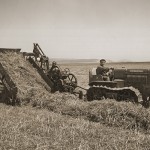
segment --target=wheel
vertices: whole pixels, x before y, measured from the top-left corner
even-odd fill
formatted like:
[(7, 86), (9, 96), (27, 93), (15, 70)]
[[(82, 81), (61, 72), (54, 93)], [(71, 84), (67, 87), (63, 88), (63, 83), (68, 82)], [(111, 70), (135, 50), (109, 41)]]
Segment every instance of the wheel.
[(74, 74), (70, 73), (69, 73), (67, 77), (68, 81), (69, 81), (69, 85), (75, 87), (77, 86), (77, 79)]

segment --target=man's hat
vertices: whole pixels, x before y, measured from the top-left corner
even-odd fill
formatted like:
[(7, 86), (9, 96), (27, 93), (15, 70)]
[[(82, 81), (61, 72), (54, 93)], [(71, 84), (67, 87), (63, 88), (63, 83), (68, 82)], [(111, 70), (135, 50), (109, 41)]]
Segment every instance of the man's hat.
[(54, 61), (53, 60), (52, 65), (56, 65), (58, 64)]
[(105, 61), (106, 63), (106, 60), (105, 59), (101, 59), (100, 62)]

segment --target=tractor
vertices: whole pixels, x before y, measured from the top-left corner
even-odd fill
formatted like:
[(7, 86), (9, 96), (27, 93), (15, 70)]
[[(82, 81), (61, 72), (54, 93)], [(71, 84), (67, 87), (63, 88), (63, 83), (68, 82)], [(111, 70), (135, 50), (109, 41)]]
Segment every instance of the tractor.
[(96, 69), (98, 68), (94, 68), (89, 71), (89, 88), (86, 95), (88, 101), (105, 99), (109, 98), (110, 99), (115, 99), (118, 101), (131, 101), (135, 103), (140, 103), (145, 107), (149, 107), (150, 91), (150, 70), (148, 69), (128, 69), (124, 68), (118, 69), (112, 69), (111, 74), (110, 81), (104, 81), (101, 75), (97, 74)]

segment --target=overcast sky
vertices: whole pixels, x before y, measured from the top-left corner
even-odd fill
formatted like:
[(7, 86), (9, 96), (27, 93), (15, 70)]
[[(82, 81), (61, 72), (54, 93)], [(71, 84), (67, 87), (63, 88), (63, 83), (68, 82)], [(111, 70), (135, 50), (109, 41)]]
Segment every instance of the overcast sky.
[(20, 48), (24, 51), (32, 51), (34, 42), (38, 43), (46, 54), (51, 58), (88, 58), (104, 58), (112, 60), (123, 60), (146, 61), (150, 61), (150, 0), (0, 0), (0, 47)]

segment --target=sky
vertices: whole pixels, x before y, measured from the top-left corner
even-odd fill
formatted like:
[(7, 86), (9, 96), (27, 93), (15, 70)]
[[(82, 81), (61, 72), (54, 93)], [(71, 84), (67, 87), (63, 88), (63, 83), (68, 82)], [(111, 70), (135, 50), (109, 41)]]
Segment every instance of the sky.
[(20, 48), (24, 51), (31, 52), (33, 49), (33, 43), (38, 43), (45, 53), (50, 58), (62, 58), (93, 59), (99, 59), (103, 58), (115, 61), (125, 60), (136, 61), (150, 61), (150, 0), (0, 0), (0, 48)]

